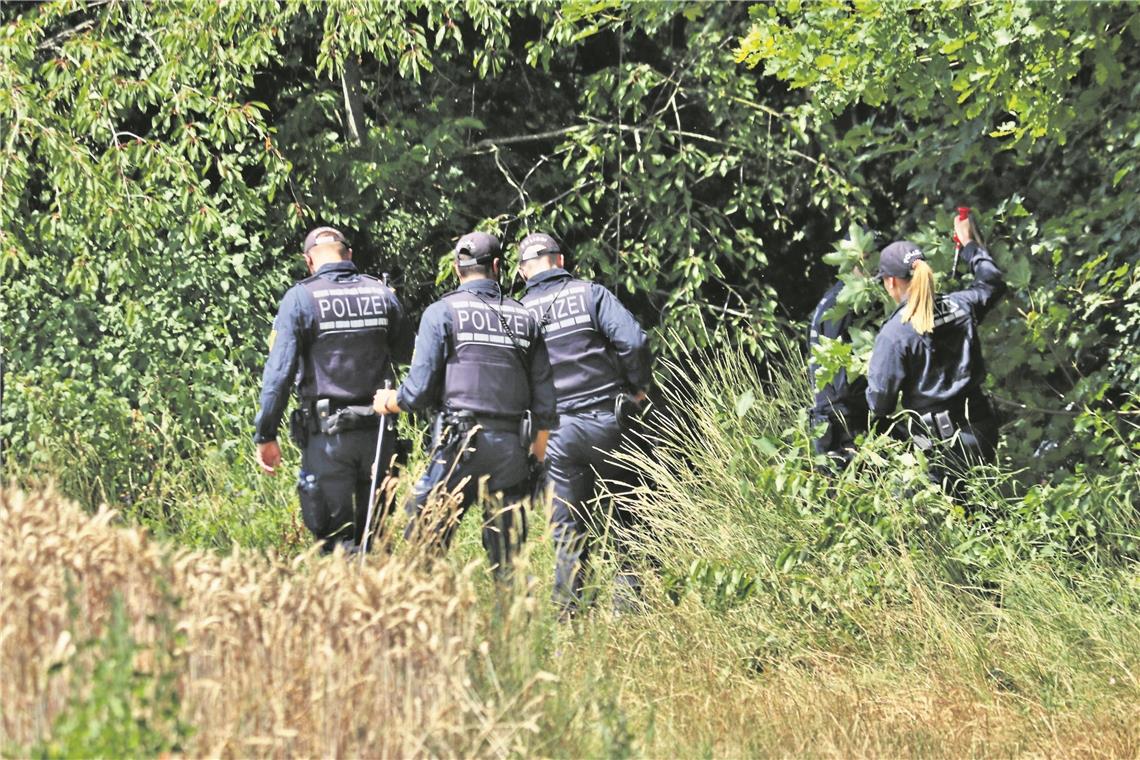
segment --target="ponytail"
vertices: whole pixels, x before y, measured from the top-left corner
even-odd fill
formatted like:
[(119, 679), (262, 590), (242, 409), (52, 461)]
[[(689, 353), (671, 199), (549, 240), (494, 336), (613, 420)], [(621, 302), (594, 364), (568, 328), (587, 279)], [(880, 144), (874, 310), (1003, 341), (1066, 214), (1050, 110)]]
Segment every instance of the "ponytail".
[(934, 324), (934, 303), (935, 287), (933, 270), (925, 260), (919, 259), (913, 263), (913, 272), (908, 291), (907, 301), (901, 317), (902, 323), (909, 323), (918, 334), (922, 335), (932, 332)]

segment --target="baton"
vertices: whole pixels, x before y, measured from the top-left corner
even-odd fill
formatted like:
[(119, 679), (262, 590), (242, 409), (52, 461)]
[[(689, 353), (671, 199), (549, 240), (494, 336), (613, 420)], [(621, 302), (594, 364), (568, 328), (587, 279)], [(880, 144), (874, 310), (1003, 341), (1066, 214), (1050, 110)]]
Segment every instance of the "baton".
[[(371, 525), (376, 503), (376, 490), (380, 472), (380, 467), (385, 429), (388, 423), (387, 414), (380, 414), (381, 418), (373, 466), (371, 482), (369, 492), (369, 500), (363, 537), (360, 552), (361, 560), (363, 566), (367, 552), (371, 530)], [(385, 380), (385, 389), (392, 389), (392, 380)]]

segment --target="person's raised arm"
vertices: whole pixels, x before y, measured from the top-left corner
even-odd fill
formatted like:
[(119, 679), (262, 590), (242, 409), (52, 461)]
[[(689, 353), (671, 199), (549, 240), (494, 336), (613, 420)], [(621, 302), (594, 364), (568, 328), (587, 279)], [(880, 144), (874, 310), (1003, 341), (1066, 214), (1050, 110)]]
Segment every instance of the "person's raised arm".
[(955, 219), (955, 231), (962, 245), (961, 256), (966, 263), (974, 277), (974, 281), (966, 288), (951, 294), (955, 301), (969, 306), (972, 310), (976, 320), (981, 321), (1007, 289), (1003, 274), (998, 268), (987, 250), (972, 239), (969, 219)]

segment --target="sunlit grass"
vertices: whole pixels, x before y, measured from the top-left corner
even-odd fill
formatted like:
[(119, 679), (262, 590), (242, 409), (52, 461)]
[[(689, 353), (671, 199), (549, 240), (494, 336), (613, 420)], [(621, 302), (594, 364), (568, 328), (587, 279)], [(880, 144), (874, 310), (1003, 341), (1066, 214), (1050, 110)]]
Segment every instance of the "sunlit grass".
[[(56, 497), (4, 495), (2, 668), (17, 676), (4, 682), (1, 747), (30, 748), (67, 727), (54, 719), (76, 703), (65, 676), (85, 661), (59, 639), (96, 640), (108, 621), (115, 590), (130, 613), (141, 656), (162, 642), (155, 621), (168, 616), (188, 638), (173, 663), (180, 716), (193, 729), (182, 749), (189, 754), (651, 756), (1135, 756), (1140, 753), (1140, 573), (1124, 542), (1071, 528), (1076, 521), (1043, 490), (1033, 513), (997, 468), (979, 474), (971, 500), (985, 507), (968, 515), (925, 480), (922, 460), (888, 437), (865, 441), (853, 466), (832, 478), (810, 454), (805, 376), (793, 353), (765, 366), (740, 353), (724, 352), (667, 361), (652, 453), (626, 452), (653, 484), (635, 495), (647, 611), (614, 618), (608, 599), (613, 560), (600, 552), (592, 575), (598, 603), (571, 624), (559, 624), (550, 601), (553, 553), (543, 504), (530, 512), (531, 537), (508, 590), (494, 587), (479, 539), (479, 508), (467, 516), (447, 559), (426, 565), (399, 536), (406, 517), (400, 510), (389, 524), (394, 554), (373, 554), (364, 569), (342, 558), (306, 555), (290, 470), (275, 479), (257, 477), (248, 450), (205, 448), (196, 462), (178, 461), (164, 476), (163, 502), (176, 507), (166, 520), (148, 508), (137, 515), (165, 537), (158, 543), (85, 516)], [(1130, 472), (1097, 502), (1116, 535), (1138, 535)], [(82, 614), (70, 620), (64, 567), (70, 567)], [(404, 495), (423, 461), (419, 454), (398, 487)]]

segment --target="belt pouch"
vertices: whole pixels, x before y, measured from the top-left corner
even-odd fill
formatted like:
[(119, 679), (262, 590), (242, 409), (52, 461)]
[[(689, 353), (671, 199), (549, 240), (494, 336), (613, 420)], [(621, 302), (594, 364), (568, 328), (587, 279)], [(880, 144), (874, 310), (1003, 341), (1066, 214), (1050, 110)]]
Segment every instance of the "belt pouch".
[(942, 411), (934, 414), (934, 421), (938, 435), (944, 440), (951, 438), (955, 432), (955, 426), (948, 411)]

